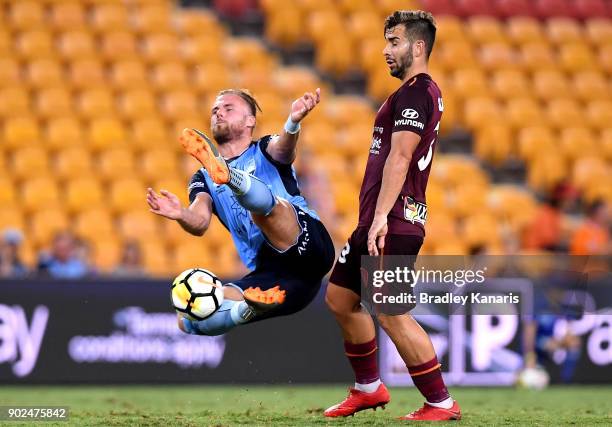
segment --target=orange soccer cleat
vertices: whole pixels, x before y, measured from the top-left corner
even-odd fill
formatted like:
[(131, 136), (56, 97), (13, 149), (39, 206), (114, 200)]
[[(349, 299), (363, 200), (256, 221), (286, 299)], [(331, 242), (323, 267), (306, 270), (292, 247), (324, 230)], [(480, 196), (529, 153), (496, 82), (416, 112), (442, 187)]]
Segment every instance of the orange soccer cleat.
[(270, 310), (283, 303), (286, 297), (286, 290), (281, 290), (279, 286), (274, 287), (263, 291), (259, 287), (253, 288), (251, 287), (245, 290), (243, 294), (245, 301), (257, 314), (263, 313)]
[(419, 421), (438, 421), (461, 420), (461, 411), (457, 402), (455, 401), (450, 409), (445, 409), (432, 406), (427, 403), (424, 403), (423, 407), (405, 416), (399, 418), (400, 420)]
[(213, 181), (217, 184), (228, 184), (230, 177), (229, 168), (223, 158), (219, 153), (215, 145), (208, 136), (199, 130), (187, 128), (183, 130), (182, 135), (179, 140), (186, 152), (198, 160), (207, 171)]
[(385, 385), (381, 383), (374, 393), (366, 393), (350, 387), (348, 397), (343, 401), (327, 409), (323, 414), (327, 417), (345, 417), (350, 415), (352, 416), (357, 412), (368, 409), (372, 409), (376, 410), (377, 407), (381, 407), (384, 409), (386, 404), (390, 401), (390, 395)]

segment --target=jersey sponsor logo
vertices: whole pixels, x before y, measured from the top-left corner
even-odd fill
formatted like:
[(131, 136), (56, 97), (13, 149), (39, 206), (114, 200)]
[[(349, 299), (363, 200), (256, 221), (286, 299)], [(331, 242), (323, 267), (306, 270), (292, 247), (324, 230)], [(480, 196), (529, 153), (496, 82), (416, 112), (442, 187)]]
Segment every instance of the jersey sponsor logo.
[(424, 129), (424, 124), (418, 121), (410, 119), (402, 119), (398, 120), (395, 120), (394, 126), (410, 126), (415, 127), (420, 129)]
[(370, 150), (369, 152), (372, 154), (378, 155), (380, 151), (382, 143), (382, 139), (380, 138), (373, 138), (372, 141), (371, 145)]
[(346, 256), (349, 254), (350, 250), (350, 245), (347, 241), (347, 243), (342, 250), (338, 259), (338, 262), (343, 264), (346, 263)]
[(405, 109), (401, 113), (403, 117), (409, 119), (415, 119), (419, 117), (419, 113), (416, 110), (409, 108)]
[(207, 185), (203, 182), (197, 181), (192, 183), (191, 183), (188, 188), (188, 191), (190, 191), (196, 188), (203, 188)]
[(404, 196), (404, 219), (405, 219), (413, 224), (417, 222), (425, 226), (427, 215), (427, 208), (426, 204), (416, 201), (412, 197), (408, 196)]

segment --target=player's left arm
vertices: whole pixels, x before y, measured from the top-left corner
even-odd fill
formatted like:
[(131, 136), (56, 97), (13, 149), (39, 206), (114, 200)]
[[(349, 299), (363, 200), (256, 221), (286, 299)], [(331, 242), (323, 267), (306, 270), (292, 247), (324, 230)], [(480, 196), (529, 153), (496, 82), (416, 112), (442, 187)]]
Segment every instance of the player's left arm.
[(400, 177), (406, 177), (413, 154), (417, 146), (421, 139), (420, 135), (410, 131), (399, 131), (393, 133), (391, 139), (391, 149), (384, 166), (381, 187), (377, 201), (373, 222), (368, 235), (368, 250), (371, 256), (378, 256), (378, 249), (384, 248), (384, 239), (387, 233), (387, 217), (398, 198), (403, 187), (405, 179), (397, 179)]
[(295, 160), (296, 154), (296, 149), (300, 128), (300, 123), (316, 106), (320, 101), (320, 88), (317, 88), (315, 92), (307, 92), (301, 97), (297, 99), (292, 103), (289, 117), (279, 137), (271, 140), (267, 147), (268, 154), (276, 161), (283, 164), (290, 164)]

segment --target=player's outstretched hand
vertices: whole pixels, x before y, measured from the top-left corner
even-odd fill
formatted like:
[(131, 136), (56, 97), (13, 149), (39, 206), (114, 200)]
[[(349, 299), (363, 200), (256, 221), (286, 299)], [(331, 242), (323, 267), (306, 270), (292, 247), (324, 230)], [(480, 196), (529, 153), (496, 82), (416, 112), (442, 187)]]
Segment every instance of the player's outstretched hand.
[(317, 88), (314, 94), (311, 92), (307, 92), (301, 97), (297, 99), (292, 103), (291, 108), (291, 114), (290, 112), (291, 119), (294, 123), (298, 123), (307, 116), (310, 111), (314, 109), (316, 105), (320, 102), (321, 89)]
[(367, 243), (368, 251), (371, 256), (379, 256), (379, 248), (381, 251), (384, 249), (385, 237), (388, 231), (387, 221), (386, 217), (375, 216), (372, 224), (368, 233)]
[(175, 220), (181, 218), (182, 206), (180, 200), (176, 195), (165, 190), (161, 190), (159, 195), (151, 188), (147, 188), (147, 202), (150, 208), (150, 211), (158, 215)]

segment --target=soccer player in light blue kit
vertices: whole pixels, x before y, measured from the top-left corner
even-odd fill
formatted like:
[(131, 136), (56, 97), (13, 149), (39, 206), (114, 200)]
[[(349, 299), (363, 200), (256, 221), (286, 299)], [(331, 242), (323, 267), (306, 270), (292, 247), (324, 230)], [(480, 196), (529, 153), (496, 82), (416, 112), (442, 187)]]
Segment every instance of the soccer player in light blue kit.
[(293, 166), (301, 121), (320, 102), (320, 88), (292, 102), (289, 117), (280, 135), (267, 135), (258, 140), (252, 139), (259, 107), (256, 100), (245, 90), (230, 89), (219, 92), (212, 109), (211, 128), (216, 145), (203, 133), (195, 129), (185, 129), (180, 139), (184, 149), (201, 163), (202, 167), (193, 176), (189, 185), (190, 206), (183, 208), (177, 196), (162, 189), (159, 194), (149, 187), (147, 194), (147, 201), (152, 212), (178, 222), (185, 231), (198, 236), (204, 235), (214, 214), (230, 232), (241, 259), (251, 272), (241, 279), (224, 285), (224, 302), (219, 310), (205, 320), (193, 321), (179, 314), (179, 327), (188, 334), (215, 335), (224, 333), (238, 325), (271, 317), (292, 314), (306, 307), (317, 294), (323, 278), (333, 265), (334, 249), (330, 236), (316, 214), (301, 195)]

